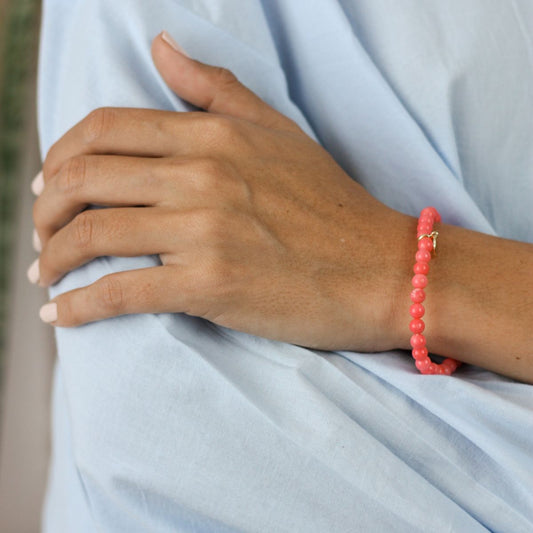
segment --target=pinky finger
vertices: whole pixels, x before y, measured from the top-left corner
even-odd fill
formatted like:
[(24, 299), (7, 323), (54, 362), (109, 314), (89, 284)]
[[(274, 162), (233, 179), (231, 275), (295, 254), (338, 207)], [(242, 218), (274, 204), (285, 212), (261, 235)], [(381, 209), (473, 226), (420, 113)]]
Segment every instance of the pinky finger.
[(182, 292), (178, 289), (179, 267), (173, 266), (159, 266), (110, 274), (103, 277), (90, 285), (61, 294), (42, 307), (40, 311), (40, 316), (43, 321), (59, 327), (71, 327), (126, 314), (170, 312), (180, 312), (184, 306), (179, 297)]

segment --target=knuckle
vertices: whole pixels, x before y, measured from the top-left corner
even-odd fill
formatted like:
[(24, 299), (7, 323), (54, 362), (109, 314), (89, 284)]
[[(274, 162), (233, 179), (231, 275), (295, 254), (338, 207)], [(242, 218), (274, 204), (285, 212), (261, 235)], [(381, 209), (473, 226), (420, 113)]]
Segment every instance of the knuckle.
[(111, 131), (116, 120), (117, 111), (115, 109), (107, 107), (101, 107), (103, 108), (98, 108), (90, 112), (85, 119), (83, 131), (84, 139), (87, 144), (92, 144), (103, 138)]
[(224, 172), (224, 165), (222, 160), (218, 158), (211, 156), (207, 156), (197, 160), (198, 169), (202, 174), (213, 175), (217, 176)]
[(72, 223), (72, 244), (80, 248), (89, 248), (94, 241), (97, 224), (97, 217), (90, 211), (84, 211), (75, 217)]
[(202, 190), (211, 190), (216, 187), (221, 178), (226, 174), (225, 164), (219, 159), (212, 157), (207, 157), (200, 159), (196, 162), (195, 177), (195, 185)]
[(215, 147), (219, 152), (221, 148), (223, 151), (228, 147), (241, 149), (245, 147), (247, 142), (247, 133), (242, 126), (241, 122), (231, 117), (212, 114), (207, 114), (203, 120), (202, 127), (203, 136), (207, 145)]
[(238, 121), (229, 116), (220, 115), (212, 114), (208, 114), (206, 118), (208, 130), (214, 134), (219, 138), (223, 138), (228, 135), (232, 135), (239, 131), (238, 126)]
[(125, 308), (125, 298), (124, 289), (122, 283), (112, 275), (106, 276), (100, 279), (97, 283), (98, 298), (105, 311), (115, 314), (122, 312)]
[(64, 164), (57, 176), (56, 181), (56, 186), (59, 192), (70, 195), (81, 189), (85, 181), (87, 168), (87, 161), (85, 156), (78, 156), (70, 159)]
[(205, 208), (197, 211), (193, 220), (193, 228), (199, 241), (208, 244), (213, 245), (222, 241), (223, 237), (224, 217), (214, 209)]
[(214, 296), (218, 296), (227, 291), (232, 286), (233, 280), (232, 270), (228, 262), (220, 250), (212, 251), (209, 258), (206, 258), (199, 269), (198, 278), (201, 292)]
[(239, 82), (237, 78), (234, 73), (230, 70), (226, 68), (222, 67), (214, 67), (214, 73), (215, 84), (218, 90), (223, 90), (223, 91), (234, 88)]

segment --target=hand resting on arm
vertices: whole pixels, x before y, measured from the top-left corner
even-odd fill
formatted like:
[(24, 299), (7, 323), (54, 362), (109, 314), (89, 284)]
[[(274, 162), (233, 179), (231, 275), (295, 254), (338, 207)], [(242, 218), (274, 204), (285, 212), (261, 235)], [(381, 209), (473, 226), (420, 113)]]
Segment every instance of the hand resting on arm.
[[(56, 296), (57, 316), (52, 316), (52, 325), (67, 327), (128, 313), (183, 312), (252, 334), (325, 350), (378, 351), (409, 347), (408, 312), (413, 259), (416, 248), (416, 220), (381, 204), (346, 174), (325, 150), (303, 133), (295, 123), (268, 106), (226, 70), (196, 62), (176, 50), (159, 36), (153, 41), (153, 59), (166, 82), (179, 96), (206, 112), (179, 113), (141, 109), (104, 108), (96, 110), (71, 129), (50, 149), (43, 167), (44, 185), (34, 207), (34, 220), (42, 246), (38, 267), (40, 285), (49, 286), (73, 269), (99, 256), (160, 255), (162, 266), (107, 275), (90, 286)], [(533, 351), (529, 329), (533, 323), (533, 246), (440, 223), (439, 255), (431, 264), (424, 332), (431, 352), (459, 359), (533, 384)], [(109, 209), (84, 210), (91, 203)]]

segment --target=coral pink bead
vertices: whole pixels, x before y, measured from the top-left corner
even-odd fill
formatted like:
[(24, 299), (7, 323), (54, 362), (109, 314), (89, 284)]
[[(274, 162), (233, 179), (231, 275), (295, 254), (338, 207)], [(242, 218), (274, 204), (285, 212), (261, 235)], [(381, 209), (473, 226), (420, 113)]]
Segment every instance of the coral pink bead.
[(431, 254), (429, 251), (423, 250), (418, 250), (415, 255), (415, 258), (417, 262), (430, 262), (431, 258)]
[(431, 239), (429, 238), (422, 238), (418, 243), (418, 249), (420, 250), (424, 250), (430, 252), (433, 250), (433, 243)]
[(416, 348), (412, 350), (412, 355), (414, 359), (418, 360), (428, 358), (428, 351), (427, 347), (423, 347), (421, 348)]
[(449, 366), (445, 366), (444, 363), (440, 366), (442, 373), (442, 374), (447, 375), (451, 375), (453, 371)]
[(425, 262), (418, 262), (414, 264), (413, 270), (415, 274), (422, 274), (427, 275), (429, 272), (429, 263)]
[(425, 299), (425, 293), (423, 289), (419, 288), (416, 288), (411, 291), (410, 297), (412, 302), (415, 303), (422, 303)]
[(423, 305), (419, 303), (415, 303), (411, 305), (409, 310), (410, 314), (413, 318), (418, 318), (418, 319), (423, 317), (425, 312), (425, 309)]
[(441, 218), (439, 213), (438, 212), (435, 207), (430, 206), (423, 209), (422, 210), (420, 214), (420, 218), (424, 218), (429, 217), (437, 222), (440, 222)]
[(449, 358), (448, 358), (443, 361), (443, 362), (441, 366), (446, 370), (450, 370), (449, 371), (450, 374), (454, 372), (460, 364), (459, 362), (453, 359)]
[(421, 333), (424, 331), (425, 325), (422, 319), (412, 319), (409, 325), (411, 332), (416, 333)]
[(415, 349), (419, 349), (425, 347), (426, 343), (426, 341), (425, 337), (421, 334), (415, 334), (411, 336), (410, 342), (411, 346)]
[(415, 274), (412, 279), (412, 286), (415, 288), (424, 288), (428, 285), (428, 280), (426, 276), (422, 274)]
[(427, 369), (426, 372), (429, 374), (436, 374), (437, 372), (437, 368), (438, 368), (437, 364), (433, 363), (431, 363)]
[(415, 365), (418, 370), (422, 373), (426, 373), (428, 368), (431, 364), (429, 357), (428, 358), (417, 360), (415, 361)]
[(417, 229), (418, 236), (422, 235), (423, 234), (427, 234), (431, 233), (433, 226), (433, 225), (429, 223), (425, 223), (423, 224), (418, 224)]

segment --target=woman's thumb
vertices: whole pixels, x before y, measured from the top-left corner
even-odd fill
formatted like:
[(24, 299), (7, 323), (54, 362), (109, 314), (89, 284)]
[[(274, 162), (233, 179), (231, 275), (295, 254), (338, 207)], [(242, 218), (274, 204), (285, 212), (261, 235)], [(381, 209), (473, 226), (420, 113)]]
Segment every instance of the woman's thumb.
[(152, 46), (152, 56), (155, 64), (166, 83), (180, 97), (198, 107), (210, 112), (225, 114), (270, 127), (275, 127), (283, 129), (294, 129), (295, 125), (292, 121), (263, 102), (257, 95), (240, 83), (233, 73), (227, 69), (208, 65), (192, 59), (186, 53), (167, 32), (163, 32), (154, 39)]

